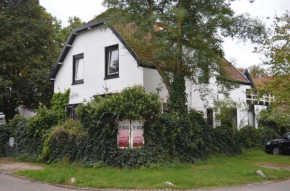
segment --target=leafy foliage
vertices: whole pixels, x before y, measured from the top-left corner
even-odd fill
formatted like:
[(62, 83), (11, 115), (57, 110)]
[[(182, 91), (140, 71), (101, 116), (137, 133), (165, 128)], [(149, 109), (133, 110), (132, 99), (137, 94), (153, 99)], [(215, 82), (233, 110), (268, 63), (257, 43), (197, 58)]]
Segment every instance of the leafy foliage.
[(277, 109), (273, 110), (269, 109), (267, 110), (265, 110), (261, 111), (259, 121), (259, 125), (267, 129), (269, 129), (277, 134), (281, 136), (285, 134), (286, 133), (290, 132), (290, 118), (287, 112), (282, 111)]
[(236, 134), (235, 131), (233, 131), (232, 127), (226, 126), (218, 126), (213, 130), (214, 132), (213, 136), (214, 142), (213, 140), (214, 146), (214, 151), (218, 153), (223, 153), (229, 155), (233, 155), (242, 153), (241, 152), (241, 146), (238, 139)]
[(259, 52), (264, 54), (266, 58), (263, 62), (264, 65), (268, 66), (270, 72), (273, 76), (267, 82), (263, 84), (263, 89), (264, 93), (270, 93), (275, 96), (275, 101), (281, 103), (290, 102), (289, 78), (290, 74), (290, 43), (289, 45), (290, 39), (290, 14), (288, 10), (287, 12), (280, 17), (276, 16), (273, 25), (274, 29), (270, 31), (272, 32), (271, 37), (264, 39), (259, 48), (256, 48), (256, 52)]
[(268, 71), (264, 68), (261, 66), (257, 65), (253, 65), (249, 67), (250, 74), (252, 78), (265, 77), (269, 76), (270, 75)]
[(255, 127), (249, 125), (244, 127), (238, 132), (238, 140), (241, 145), (246, 148), (252, 148), (259, 147), (263, 146), (264, 143), (262, 143), (262, 134), (260, 129), (256, 129)]
[(6, 151), (7, 141), (9, 140), (10, 134), (10, 133), (6, 125), (0, 125), (0, 157), (4, 157), (6, 155)]
[(24, 105), (31, 109), (35, 109), (42, 104), (43, 105), (49, 105), (49, 101), (52, 95), (51, 84), (47, 82), (47, 78), (51, 65), (55, 61), (60, 49), (60, 42), (55, 38), (60, 27), (59, 22), (42, 8), (37, 0), (16, 0), (14, 1), (1, 1), (0, 4), (0, 62), (0, 98), (3, 104), (3, 112), (5, 113), (6, 121), (12, 119), (17, 112), (16, 109), (19, 105)]
[(71, 161), (75, 160), (75, 157), (79, 156), (77, 152), (78, 152), (82, 151), (83, 147), (79, 148), (83, 142), (87, 139), (87, 134), (80, 123), (76, 121), (73, 121), (69, 120), (64, 123), (53, 128), (49, 135), (46, 137), (42, 154), (42, 159), (44, 160), (55, 159), (53, 160), (60, 159), (67, 159)]
[[(60, 110), (62, 109), (58, 106), (65, 103), (68, 99), (69, 89), (66, 93), (62, 94), (58, 93), (54, 98), (52, 102), (54, 109), (49, 109), (45, 107), (42, 107), (37, 110), (37, 115), (29, 119), (26, 119), (18, 115), (17, 115), (8, 123), (0, 128), (1, 133), (0, 140), (1, 148), (4, 149), (0, 151), (1, 155), (4, 155), (5, 146), (10, 136), (14, 137), (17, 144), (17, 157), (18, 157), (24, 160), (33, 161), (41, 161), (41, 153), (44, 153), (43, 148), (46, 143), (45, 140), (49, 137), (51, 132), (51, 128), (55, 126), (59, 123), (63, 123), (64, 119), (59, 117), (64, 115), (64, 109)], [(59, 98), (59, 101), (55, 100)]]
[(69, 104), (70, 88), (63, 93), (59, 92), (60, 93), (54, 93), (52, 99), (51, 98), (52, 110), (54, 111), (58, 118), (58, 122), (61, 123), (63, 123), (64, 122), (66, 118), (66, 114), (64, 108)]

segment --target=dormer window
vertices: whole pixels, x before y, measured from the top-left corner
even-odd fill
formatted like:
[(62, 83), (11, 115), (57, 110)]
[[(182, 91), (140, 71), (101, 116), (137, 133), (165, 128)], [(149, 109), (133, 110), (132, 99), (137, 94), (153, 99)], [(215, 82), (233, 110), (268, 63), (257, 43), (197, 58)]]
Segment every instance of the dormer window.
[(114, 45), (105, 48), (105, 58), (106, 56), (105, 63), (105, 79), (109, 79), (119, 77), (119, 50), (118, 45)]
[(82, 53), (83, 54), (74, 55), (73, 58), (73, 84), (80, 84), (84, 83), (84, 54)]

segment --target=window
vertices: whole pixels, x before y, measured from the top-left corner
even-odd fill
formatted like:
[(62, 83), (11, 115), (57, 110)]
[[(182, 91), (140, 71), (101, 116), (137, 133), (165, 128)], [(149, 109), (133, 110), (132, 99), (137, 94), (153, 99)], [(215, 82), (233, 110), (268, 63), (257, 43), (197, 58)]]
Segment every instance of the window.
[(77, 54), (79, 55), (74, 55), (73, 58), (73, 84), (80, 84), (84, 83), (84, 54)]
[(207, 108), (207, 121), (209, 125), (213, 126), (213, 109), (209, 108)]
[(254, 109), (254, 105), (250, 105), (248, 111), (248, 125), (255, 126), (255, 116)]
[(65, 110), (67, 119), (76, 120), (80, 120), (80, 118), (76, 115), (75, 111), (75, 107), (76, 108), (78, 104), (72, 104), (74, 105), (69, 105), (65, 107)]
[(117, 139), (118, 147), (123, 148), (132, 148), (142, 147), (144, 143), (143, 132), (143, 122), (135, 121), (123, 120), (125, 121), (120, 121), (118, 124), (118, 135)]
[(118, 45), (114, 45), (105, 48), (105, 79), (107, 79), (119, 77), (119, 52)]

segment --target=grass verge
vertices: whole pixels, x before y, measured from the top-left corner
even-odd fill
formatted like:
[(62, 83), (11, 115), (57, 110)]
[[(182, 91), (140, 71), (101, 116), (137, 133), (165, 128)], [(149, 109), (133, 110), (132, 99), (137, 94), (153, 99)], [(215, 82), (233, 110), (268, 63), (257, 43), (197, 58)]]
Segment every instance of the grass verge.
[[(75, 177), (76, 179), (74, 186), (79, 187), (106, 188), (135, 189), (161, 189), (169, 187), (164, 184), (164, 182), (169, 181), (175, 184), (174, 189), (187, 189), (204, 188), (228, 186), (240, 185), (268, 180), (281, 180), (290, 178), (290, 171), (279, 169), (273, 169), (262, 167), (256, 164), (272, 164), (284, 166), (286, 165), (290, 165), (290, 156), (278, 156), (266, 154), (262, 151), (252, 150), (246, 150), (240, 155), (231, 157), (220, 155), (216, 155), (205, 161), (192, 165), (188, 164), (177, 167), (158, 167), (143, 169), (116, 169), (107, 167), (94, 169), (90, 168), (85, 168), (77, 166), (45, 166), (44, 170), (38, 170), (20, 171), (15, 174), (36, 180), (52, 183), (69, 185), (70, 178)], [(267, 178), (265, 180), (254, 173), (258, 170), (262, 170), (266, 174)]]

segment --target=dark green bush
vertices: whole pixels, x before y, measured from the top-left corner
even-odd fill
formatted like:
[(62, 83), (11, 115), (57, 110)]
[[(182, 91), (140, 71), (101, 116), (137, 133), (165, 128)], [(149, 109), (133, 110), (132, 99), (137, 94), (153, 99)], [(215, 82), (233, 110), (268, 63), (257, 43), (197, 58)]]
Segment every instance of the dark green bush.
[(69, 120), (64, 123), (64, 124), (54, 127), (50, 134), (46, 136), (46, 140), (44, 142), (44, 146), (42, 154), (42, 158), (45, 160), (51, 159), (56, 160), (60, 160), (65, 159), (71, 161), (75, 160), (77, 158), (78, 154), (78, 153), (83, 149), (78, 147), (81, 146), (83, 142), (85, 142), (87, 138), (87, 134), (80, 123), (81, 122)]
[[(22, 158), (22, 156), (26, 156), (24, 157), (27, 160), (29, 160), (36, 157), (34, 156), (37, 155), (39, 150), (41, 149), (39, 145), (40, 143), (41, 145), (41, 141), (36, 138), (29, 132), (28, 127), (28, 120), (21, 116), (17, 115), (7, 124), (7, 128), (9, 129), (10, 133), (10, 134), (13, 138), (14, 136), (15, 142), (17, 145), (17, 153), (18, 157)], [(26, 157), (28, 157), (30, 158), (26, 158)]]
[(246, 126), (239, 130), (237, 136), (238, 136), (238, 140), (241, 145), (246, 148), (250, 148), (261, 147), (262, 145), (262, 136), (261, 131), (252, 126)]
[(190, 110), (190, 111), (182, 116), (172, 113), (164, 114), (160, 125), (164, 125), (164, 141), (163, 145), (164, 149), (168, 150), (168, 154), (171, 156), (171, 160), (177, 160), (181, 162), (193, 162), (197, 158), (207, 158), (212, 151), (212, 128), (204, 121), (203, 114), (194, 110)]
[(270, 108), (267, 110), (265, 110), (261, 111), (259, 119), (259, 127), (262, 127), (267, 128), (272, 130), (281, 136), (289, 132), (290, 132), (290, 117), (288, 112), (284, 112), (277, 109), (275, 111)]
[(268, 141), (275, 139), (279, 137), (281, 137), (277, 132), (277, 131), (271, 128), (267, 127), (265, 127), (261, 126), (260, 128), (259, 126), (259, 131), (261, 135), (261, 143), (263, 147)]
[(6, 156), (6, 146), (8, 141), (10, 137), (10, 133), (7, 127), (7, 125), (0, 125), (0, 157), (2, 157)]
[(234, 132), (232, 127), (223, 126), (219, 126), (213, 129), (213, 140), (214, 152), (219, 153), (230, 155), (240, 154), (241, 152), (241, 146), (239, 142), (238, 137), (236, 132)]

